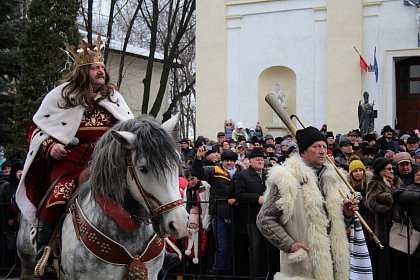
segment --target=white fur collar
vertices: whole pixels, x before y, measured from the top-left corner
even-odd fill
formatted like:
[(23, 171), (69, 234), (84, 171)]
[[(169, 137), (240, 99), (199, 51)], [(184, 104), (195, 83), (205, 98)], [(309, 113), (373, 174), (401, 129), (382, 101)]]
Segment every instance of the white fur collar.
[[(63, 100), (61, 94), (63, 87), (68, 83), (63, 83), (54, 89), (46, 95), (40, 107), (33, 118), (34, 123), (44, 132), (58, 140), (64, 144), (68, 144), (74, 136), (78, 129), (85, 110), (81, 105), (66, 109), (62, 109), (58, 105), (63, 106)], [(133, 114), (119, 92), (115, 91), (110, 98), (116, 103), (111, 102), (107, 99), (101, 100), (98, 104), (114, 116), (117, 120), (122, 121), (134, 118)], [(98, 99), (101, 96), (97, 95), (94, 99)]]

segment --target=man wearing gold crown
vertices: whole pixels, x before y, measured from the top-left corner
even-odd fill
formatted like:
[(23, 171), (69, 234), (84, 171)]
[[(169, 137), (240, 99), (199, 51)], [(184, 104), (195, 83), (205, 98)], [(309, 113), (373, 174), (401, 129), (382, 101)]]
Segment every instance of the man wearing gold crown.
[[(75, 68), (63, 81), (60, 85), (47, 94), (38, 110), (34, 116), (28, 134), (29, 149), (20, 183), (16, 196), (17, 202), (22, 214), (37, 231), (36, 241), (37, 245), (36, 261), (40, 260), (58, 222), (66, 209), (66, 205), (79, 183), (79, 176), (86, 167), (94, 148), (96, 140), (100, 137), (114, 124), (119, 121), (124, 121), (134, 117), (131, 111), (121, 95), (112, 83), (104, 65), (102, 53), (102, 42), (98, 35), (94, 51), (83, 41), (79, 50), (72, 46), (65, 46), (75, 62)], [(45, 267), (42, 279), (56, 279), (57, 275), (50, 262)]]

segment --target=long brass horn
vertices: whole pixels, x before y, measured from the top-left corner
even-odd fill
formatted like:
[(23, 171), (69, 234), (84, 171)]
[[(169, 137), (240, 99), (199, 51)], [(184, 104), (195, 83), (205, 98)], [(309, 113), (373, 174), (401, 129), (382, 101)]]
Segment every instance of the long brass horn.
[[(290, 119), (287, 113), (283, 108), (278, 98), (272, 93), (266, 95), (265, 100), (286, 126), (293, 135), (296, 135), (297, 128)], [(372, 237), (376, 244), (382, 249), (384, 248), (379, 239), (372, 230), (357, 210), (355, 214), (359, 219), (362, 225), (368, 232)], [(328, 156), (325, 157), (331, 163), (335, 170), (338, 175), (351, 192), (354, 195), (355, 191), (346, 179), (340, 170), (339, 170)], [(346, 200), (348, 200), (347, 196), (341, 188), (338, 188), (339, 191), (342, 197)], [(304, 124), (301, 121), (296, 115), (291, 115), (296, 118), (303, 128), (305, 128)]]

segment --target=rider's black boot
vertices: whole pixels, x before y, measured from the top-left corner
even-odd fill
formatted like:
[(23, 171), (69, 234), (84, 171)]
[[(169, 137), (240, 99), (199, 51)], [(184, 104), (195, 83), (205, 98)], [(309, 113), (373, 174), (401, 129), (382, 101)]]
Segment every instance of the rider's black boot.
[[(37, 229), (37, 247), (36, 262), (37, 264), (35, 270), (36, 275), (42, 274), (42, 276), (37, 276), (42, 279), (47, 280), (57, 279), (58, 277), (57, 273), (53, 267), (52, 262), (53, 258), (46, 255), (44, 256), (46, 252), (45, 248), (46, 248), (52, 236), (55, 227), (55, 223), (49, 223), (45, 221), (39, 221)], [(44, 269), (40, 271), (40, 267), (43, 265), (45, 265)]]
[(162, 268), (162, 269), (167, 270), (168, 270), (180, 264), (181, 262), (180, 258), (179, 258), (178, 254), (169, 252), (170, 251), (165, 250), (164, 262)]

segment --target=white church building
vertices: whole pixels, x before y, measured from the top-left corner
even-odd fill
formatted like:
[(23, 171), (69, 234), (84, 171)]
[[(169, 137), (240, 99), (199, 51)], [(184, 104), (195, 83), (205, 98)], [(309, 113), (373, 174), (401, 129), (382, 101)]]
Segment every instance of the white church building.
[[(377, 113), (374, 130), (379, 131), (387, 123), (393, 127), (397, 124), (406, 130), (420, 127), (420, 57), (419, 38), (420, 14), (415, 1), (391, 0), (354, 0), (348, 1), (326, 0), (198, 0), (197, 5), (197, 133), (215, 139), (216, 133), (223, 130), (224, 119), (231, 119), (242, 122), (245, 127), (254, 127), (258, 120), (266, 132), (277, 136), (285, 135), (286, 131), (264, 99), (267, 94), (273, 92), (284, 99), (287, 113), (298, 115), (305, 123), (319, 128), (325, 123), (329, 129), (339, 134), (359, 127), (357, 110), (359, 102), (363, 102), (363, 92), (367, 91)], [(360, 66), (359, 57), (356, 48), (370, 67), (366, 73)], [(375, 47), (378, 70), (378, 82), (373, 69)]]

